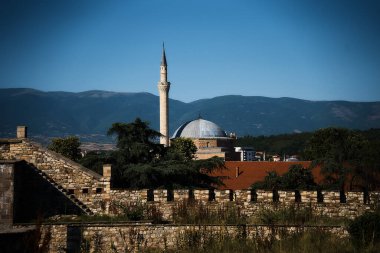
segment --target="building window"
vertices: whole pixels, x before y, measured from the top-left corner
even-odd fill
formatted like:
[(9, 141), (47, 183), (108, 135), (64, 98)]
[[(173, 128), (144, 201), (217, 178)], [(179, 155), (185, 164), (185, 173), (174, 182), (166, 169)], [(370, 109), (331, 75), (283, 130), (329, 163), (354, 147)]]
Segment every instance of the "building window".
[(87, 188), (83, 188), (82, 191), (83, 194), (88, 194), (89, 193), (89, 189)]
[(96, 188), (96, 193), (99, 194), (103, 192), (103, 188)]

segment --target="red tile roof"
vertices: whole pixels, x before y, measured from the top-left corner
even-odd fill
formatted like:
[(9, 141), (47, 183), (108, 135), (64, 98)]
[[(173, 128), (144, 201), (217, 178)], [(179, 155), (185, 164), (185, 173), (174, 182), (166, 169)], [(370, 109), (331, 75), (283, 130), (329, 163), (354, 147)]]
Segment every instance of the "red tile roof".
[[(309, 167), (311, 163), (310, 161), (286, 162), (247, 162), (225, 161), (226, 170), (216, 171), (211, 174), (214, 176), (220, 176), (227, 177), (226, 179), (222, 179), (225, 185), (218, 188), (221, 189), (230, 189), (234, 190), (245, 189), (249, 189), (252, 184), (259, 181), (263, 181), (268, 172), (273, 171), (277, 172), (279, 175), (283, 175), (288, 170), (291, 165), (300, 164), (305, 168)], [(320, 167), (315, 167), (312, 172), (317, 183), (321, 181), (322, 177), (320, 174)], [(237, 171), (237, 167), (239, 170), (239, 174), (236, 178)]]

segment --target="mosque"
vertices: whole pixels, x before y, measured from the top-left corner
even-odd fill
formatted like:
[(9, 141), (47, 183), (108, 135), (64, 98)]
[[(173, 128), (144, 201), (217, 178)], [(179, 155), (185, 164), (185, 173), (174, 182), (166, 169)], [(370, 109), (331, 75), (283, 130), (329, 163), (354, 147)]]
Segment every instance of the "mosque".
[(162, 58), (160, 68), (160, 80), (158, 84), (160, 107), (160, 132), (162, 135), (159, 142), (165, 146), (170, 146), (170, 139), (180, 138), (188, 138), (192, 140), (197, 148), (196, 159), (205, 159), (217, 156), (222, 158), (227, 161), (232, 160), (239, 160), (240, 152), (235, 152), (233, 145), (233, 141), (237, 137), (233, 134), (227, 135), (225, 131), (218, 125), (210, 121), (203, 119), (200, 117), (191, 121), (189, 121), (181, 125), (175, 132), (171, 138), (169, 136), (169, 103), (168, 99), (169, 97), (170, 83), (167, 78), (167, 63), (165, 49), (163, 46)]

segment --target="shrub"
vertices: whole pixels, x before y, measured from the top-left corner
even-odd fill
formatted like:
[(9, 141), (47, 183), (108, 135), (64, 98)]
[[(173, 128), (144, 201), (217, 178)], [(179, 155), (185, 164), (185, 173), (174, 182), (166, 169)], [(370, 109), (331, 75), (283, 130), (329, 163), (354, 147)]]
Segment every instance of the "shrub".
[(216, 206), (209, 204), (205, 204), (201, 202), (195, 201), (187, 201), (185, 200), (175, 205), (172, 209), (173, 215), (173, 219), (174, 223), (181, 224), (246, 224), (247, 222), (246, 216), (242, 213), (240, 208), (234, 205), (227, 203), (221, 206)]
[(369, 246), (373, 246), (380, 243), (380, 212), (369, 213), (371, 212), (367, 212), (353, 220), (349, 225), (348, 229), (351, 239), (353, 243), (356, 248), (361, 248)]

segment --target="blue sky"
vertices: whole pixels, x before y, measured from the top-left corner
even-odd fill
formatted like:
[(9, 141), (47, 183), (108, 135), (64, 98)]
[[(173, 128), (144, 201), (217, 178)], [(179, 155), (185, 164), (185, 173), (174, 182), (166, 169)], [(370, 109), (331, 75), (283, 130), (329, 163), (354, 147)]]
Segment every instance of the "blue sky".
[(170, 97), (186, 102), (228, 94), (276, 97), (290, 97), (317, 100), (380, 101), (380, 0), (353, 1), (315, 0), (272, 1), (240, 0), (193, 0), (189, 1), (175, 0), (44, 0), (0, 0), (0, 87), (27, 87), (48, 91), (66, 91), (105, 90), (127, 92), (147, 92), (158, 94), (157, 88), (162, 42), (165, 41), (168, 62), (169, 80), (172, 84)]

